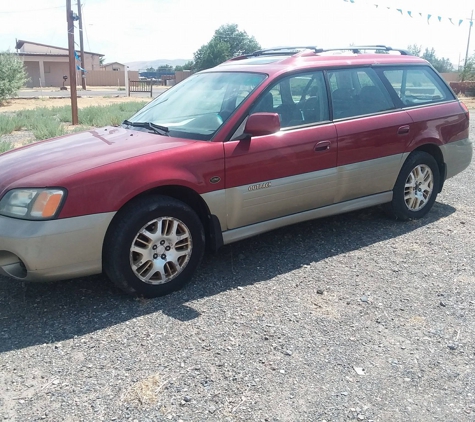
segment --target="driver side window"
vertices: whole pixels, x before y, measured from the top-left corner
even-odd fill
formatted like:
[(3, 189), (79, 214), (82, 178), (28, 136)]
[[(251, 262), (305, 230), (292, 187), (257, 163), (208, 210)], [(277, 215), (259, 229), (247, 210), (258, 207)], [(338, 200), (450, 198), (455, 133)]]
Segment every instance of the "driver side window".
[(251, 113), (263, 112), (278, 113), (280, 118), (282, 129), (304, 125), (315, 124), (329, 120), (328, 103), (323, 73), (320, 71), (292, 75), (282, 79), (265, 91), (252, 109)]

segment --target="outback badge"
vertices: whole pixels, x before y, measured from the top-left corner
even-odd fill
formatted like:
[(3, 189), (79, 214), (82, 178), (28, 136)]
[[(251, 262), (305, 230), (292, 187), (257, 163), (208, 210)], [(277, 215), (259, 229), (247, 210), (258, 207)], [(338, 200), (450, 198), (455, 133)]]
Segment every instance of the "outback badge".
[(256, 185), (251, 185), (248, 187), (248, 191), (253, 191), (257, 190), (271, 187), (271, 182), (264, 182), (266, 183), (254, 184)]

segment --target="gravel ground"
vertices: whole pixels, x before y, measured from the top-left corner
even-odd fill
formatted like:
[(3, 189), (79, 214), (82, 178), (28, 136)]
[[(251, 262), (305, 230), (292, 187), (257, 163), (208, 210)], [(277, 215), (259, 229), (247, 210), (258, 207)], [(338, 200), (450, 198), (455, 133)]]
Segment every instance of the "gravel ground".
[[(422, 221), (403, 223), (387, 219), (379, 207), (292, 226), (225, 247), (216, 254), (206, 257), (192, 283), (180, 292), (155, 300), (129, 299), (113, 288), (102, 276), (49, 284), (24, 284), (0, 277), (0, 420), (93, 421), (208, 421), (344, 421), (348, 420), (399, 421), (475, 421), (475, 166), (474, 162), (468, 170), (447, 182), (430, 215)], [(475, 139), (475, 125), (471, 123), (471, 138)]]

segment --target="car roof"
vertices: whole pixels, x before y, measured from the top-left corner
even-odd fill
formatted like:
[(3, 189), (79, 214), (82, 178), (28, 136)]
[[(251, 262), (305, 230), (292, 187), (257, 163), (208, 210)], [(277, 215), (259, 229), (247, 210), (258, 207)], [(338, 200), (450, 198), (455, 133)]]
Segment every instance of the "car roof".
[(297, 70), (318, 67), (324, 68), (335, 67), (383, 65), (420, 64), (429, 64), (424, 59), (410, 55), (406, 50), (397, 50), (384, 46), (353, 46), (344, 48), (318, 49), (312, 47), (281, 47), (259, 51), (249, 54), (235, 57), (207, 71), (240, 71), (257, 72), (271, 74), (293, 69)]

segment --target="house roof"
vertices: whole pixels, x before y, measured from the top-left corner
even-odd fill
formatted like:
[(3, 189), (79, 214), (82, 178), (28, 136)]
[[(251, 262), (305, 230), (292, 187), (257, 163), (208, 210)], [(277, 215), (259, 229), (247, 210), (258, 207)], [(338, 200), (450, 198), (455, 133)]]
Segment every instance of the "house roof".
[(108, 62), (110, 63), (106, 63), (102, 65), (103, 67), (108, 66), (115, 64), (117, 64), (123, 66), (125, 65), (119, 62)]
[[(15, 48), (18, 50), (18, 49), (22, 48), (25, 43), (37, 45), (47, 47), (69, 51), (68, 48), (61, 47), (44, 44), (25, 40), (18, 40), (17, 39)], [(83, 52), (85, 53), (98, 56), (104, 56), (104, 54), (96, 53), (85, 51)], [(48, 53), (34, 53), (40, 55), (44, 55), (48, 54), (49, 55)], [(26, 52), (23, 54), (27, 53), (28, 52)], [(30, 53), (28, 53), (28, 54), (32, 54)]]

